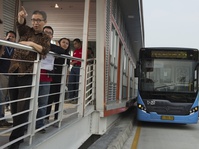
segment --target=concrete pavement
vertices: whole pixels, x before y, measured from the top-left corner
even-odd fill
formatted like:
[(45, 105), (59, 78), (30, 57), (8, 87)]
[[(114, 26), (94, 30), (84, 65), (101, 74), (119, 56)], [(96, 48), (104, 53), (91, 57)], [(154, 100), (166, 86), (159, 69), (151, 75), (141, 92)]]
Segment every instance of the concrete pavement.
[(131, 133), (133, 128), (133, 124), (135, 116), (135, 107), (132, 108), (121, 114), (121, 118), (120, 121), (117, 122), (114, 127), (112, 127), (109, 131), (99, 138), (96, 142), (91, 145), (88, 149), (122, 149), (123, 146), (126, 141), (129, 137)]

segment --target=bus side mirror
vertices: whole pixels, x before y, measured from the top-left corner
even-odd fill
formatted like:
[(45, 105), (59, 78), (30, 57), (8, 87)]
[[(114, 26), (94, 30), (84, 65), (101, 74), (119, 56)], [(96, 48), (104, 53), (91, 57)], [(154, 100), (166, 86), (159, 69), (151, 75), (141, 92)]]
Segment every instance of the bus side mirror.
[(134, 70), (134, 75), (135, 77), (139, 77), (140, 71), (140, 63), (138, 61), (136, 64), (136, 68)]
[(138, 68), (135, 68), (134, 71), (134, 75), (135, 77), (139, 77), (139, 72)]

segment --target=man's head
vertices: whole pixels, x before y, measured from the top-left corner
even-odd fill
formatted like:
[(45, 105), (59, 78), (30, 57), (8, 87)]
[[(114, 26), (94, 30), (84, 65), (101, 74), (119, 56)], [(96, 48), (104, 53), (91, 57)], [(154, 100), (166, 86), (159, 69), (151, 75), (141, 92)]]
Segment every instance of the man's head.
[(8, 31), (7, 33), (6, 31), (6, 40), (13, 42), (16, 42), (16, 32), (12, 31)]
[(43, 30), (52, 40), (54, 32), (54, 31), (52, 27), (50, 26), (45, 26), (43, 29)]
[(47, 16), (45, 12), (43, 11), (42, 11), (37, 10), (33, 12), (31, 20), (33, 28), (37, 34), (38, 33), (39, 33), (43, 31), (43, 28), (47, 22)]
[(77, 38), (73, 40), (73, 45), (75, 49), (80, 49), (82, 47), (81, 40), (78, 38)]

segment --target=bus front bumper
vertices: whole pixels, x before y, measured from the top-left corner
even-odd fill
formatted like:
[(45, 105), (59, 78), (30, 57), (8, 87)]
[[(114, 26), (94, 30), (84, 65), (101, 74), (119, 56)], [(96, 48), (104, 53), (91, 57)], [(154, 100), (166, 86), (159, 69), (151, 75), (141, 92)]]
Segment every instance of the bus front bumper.
[(145, 111), (138, 109), (139, 110), (138, 112), (137, 119), (140, 121), (154, 122), (171, 123), (175, 123), (192, 124), (196, 124), (198, 121), (198, 112), (193, 113), (189, 115), (160, 115), (155, 112), (147, 113)]

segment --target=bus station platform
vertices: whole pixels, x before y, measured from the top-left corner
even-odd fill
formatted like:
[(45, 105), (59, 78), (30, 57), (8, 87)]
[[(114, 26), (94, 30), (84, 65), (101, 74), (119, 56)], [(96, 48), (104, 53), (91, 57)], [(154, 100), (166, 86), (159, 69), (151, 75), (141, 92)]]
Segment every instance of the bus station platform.
[(114, 126), (96, 141), (87, 149), (122, 149), (122, 148), (124, 144), (127, 140), (131, 134), (135, 120), (135, 114), (136, 108), (134, 107), (121, 114), (121, 117), (115, 125), (116, 126)]

